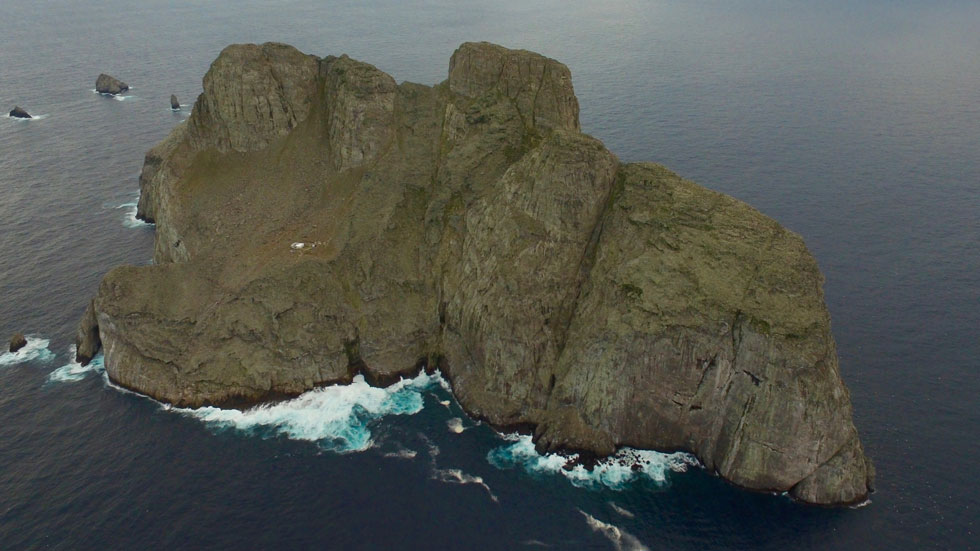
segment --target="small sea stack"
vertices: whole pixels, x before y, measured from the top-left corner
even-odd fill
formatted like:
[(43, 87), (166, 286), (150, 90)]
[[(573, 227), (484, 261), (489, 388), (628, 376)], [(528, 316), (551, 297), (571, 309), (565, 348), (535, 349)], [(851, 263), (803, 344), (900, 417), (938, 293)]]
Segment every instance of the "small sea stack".
[(171, 95), (170, 100), (171, 109), (175, 111), (179, 110), (181, 109), (181, 105), (178, 100), (176, 96), (177, 95)]
[(9, 351), (13, 353), (18, 351), (28, 344), (25, 336), (20, 333), (15, 333), (11, 338), (9, 346)]
[(98, 76), (96, 83), (96, 91), (103, 94), (116, 95), (128, 90), (129, 88), (127, 84), (109, 75), (103, 73)]
[(9, 112), (9, 116), (15, 118), (27, 119), (31, 119), (33, 117), (29, 113), (18, 106), (16, 106)]

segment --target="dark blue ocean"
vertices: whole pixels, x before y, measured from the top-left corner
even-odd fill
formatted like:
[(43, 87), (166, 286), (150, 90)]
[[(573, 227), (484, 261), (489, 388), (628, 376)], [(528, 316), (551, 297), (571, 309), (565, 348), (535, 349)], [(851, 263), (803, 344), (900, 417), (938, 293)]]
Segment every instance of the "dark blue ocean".
[[(980, 131), (980, 2), (921, 0), (453, 1), (133, 1), (3, 0), (0, 10), (0, 108), (5, 113), (17, 104), (40, 117), (26, 122), (0, 116), (0, 339), (20, 330), (31, 338), (25, 352), (0, 355), (0, 549), (664, 549), (980, 549)], [(878, 471), (877, 493), (861, 508), (825, 509), (797, 505), (786, 497), (740, 491), (679, 457), (648, 453), (646, 470), (563, 471), (552, 457), (536, 456), (526, 443), (467, 420), (438, 379), (422, 377), (382, 391), (362, 385), (322, 390), (268, 409), (178, 411), (108, 385), (97, 362), (87, 370), (70, 362), (75, 324), (105, 271), (121, 263), (146, 264), (152, 255), (153, 228), (133, 220), (143, 155), (189, 112), (170, 112), (169, 95), (191, 104), (210, 63), (228, 43), (280, 41), (321, 56), (347, 53), (404, 80), (433, 84), (445, 79), (452, 50), (471, 39), (542, 52), (569, 65), (581, 106), (582, 127), (626, 161), (653, 160), (711, 188), (743, 199), (802, 235), (821, 266), (844, 378), (849, 388), (861, 438)], [(114, 74), (134, 88), (120, 101), (92, 92), (99, 72)]]

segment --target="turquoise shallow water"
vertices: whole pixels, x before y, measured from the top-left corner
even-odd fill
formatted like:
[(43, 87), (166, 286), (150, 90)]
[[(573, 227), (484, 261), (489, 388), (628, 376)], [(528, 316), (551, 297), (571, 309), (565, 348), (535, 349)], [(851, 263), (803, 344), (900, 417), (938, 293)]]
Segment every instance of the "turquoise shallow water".
[[(23, 330), (31, 337), (31, 349), (18, 356), (0, 355), (0, 549), (210, 548), (603, 549), (832, 549), (977, 548), (980, 329), (980, 14), (977, 2), (844, 1), (544, 2), (234, 2), (10, 2), (0, 18), (0, 110), (19, 105), (44, 117), (27, 122), (0, 117), (0, 336)], [(850, 387), (858, 430), (878, 469), (878, 491), (865, 508), (836, 510), (801, 507), (782, 497), (743, 492), (682, 461), (653, 455), (648, 474), (624, 483), (613, 470), (604, 484), (555, 468), (557, 459), (528, 456), (526, 446), (466, 419), (438, 381), (417, 381), (391, 392), (352, 388), (337, 392), (344, 397), (244, 415), (173, 410), (107, 385), (97, 365), (86, 371), (68, 361), (75, 324), (103, 273), (118, 263), (145, 264), (152, 254), (153, 227), (133, 223), (132, 211), (143, 154), (187, 114), (169, 111), (170, 93), (190, 104), (211, 61), (228, 42), (285, 41), (316, 55), (349, 53), (402, 79), (431, 84), (444, 80), (452, 50), (463, 40), (487, 40), (541, 52), (569, 64), (582, 109), (582, 125), (624, 160), (660, 161), (684, 176), (747, 201), (802, 235), (821, 265), (845, 382)], [(91, 92), (99, 72), (115, 74), (134, 88), (121, 102)]]

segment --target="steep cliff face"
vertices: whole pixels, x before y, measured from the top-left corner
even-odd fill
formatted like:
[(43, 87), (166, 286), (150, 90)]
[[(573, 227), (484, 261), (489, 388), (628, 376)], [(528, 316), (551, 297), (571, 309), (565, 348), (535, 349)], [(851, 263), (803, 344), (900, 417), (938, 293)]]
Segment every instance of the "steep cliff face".
[(250, 403), (349, 380), (358, 371), (382, 385), (427, 365), (442, 367), (464, 409), (499, 426), (533, 426), (538, 448), (612, 453), (618, 446), (690, 450), (719, 475), (748, 488), (789, 492), (803, 501), (835, 505), (864, 499), (874, 475), (852, 424), (849, 397), (840, 377), (817, 265), (800, 238), (741, 202), (692, 184), (653, 164), (622, 165), (600, 142), (579, 132), (578, 108), (567, 67), (539, 54), (468, 42), (453, 54), (447, 81), (434, 87), (396, 82), (373, 66), (344, 57), (317, 59), (280, 44), (229, 46), (212, 65), (189, 120), (147, 154), (141, 179), (140, 216), (158, 223), (153, 266), (116, 268), (105, 277), (78, 331), (80, 360), (103, 345), (109, 377), (122, 385), (178, 405)]

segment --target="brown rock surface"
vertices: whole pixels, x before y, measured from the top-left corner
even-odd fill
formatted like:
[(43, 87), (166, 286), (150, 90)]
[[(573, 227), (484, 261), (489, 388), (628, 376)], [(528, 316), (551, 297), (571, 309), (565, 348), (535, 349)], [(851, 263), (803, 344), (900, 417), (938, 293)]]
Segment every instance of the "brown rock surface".
[(109, 75), (103, 73), (98, 76), (96, 83), (96, 91), (103, 94), (116, 95), (128, 90), (129, 88), (127, 84)]
[(15, 333), (11, 338), (9, 344), (9, 352), (13, 353), (18, 351), (28, 344), (25, 336), (20, 333)]
[(108, 375), (119, 384), (182, 406), (249, 403), (348, 380), (358, 371), (382, 385), (427, 364), (442, 367), (464, 409), (499, 426), (534, 426), (538, 449), (577, 449), (605, 455), (622, 446), (689, 450), (723, 477), (751, 489), (789, 492), (803, 501), (832, 504), (863, 500), (874, 475), (852, 424), (849, 397), (840, 377), (817, 265), (800, 238), (741, 202), (687, 182), (655, 164), (621, 164), (600, 142), (579, 132), (578, 109), (568, 68), (552, 59), (484, 43), (467, 43), (452, 56), (448, 81), (433, 87), (396, 82), (375, 67), (343, 56), (318, 59), (281, 44), (228, 46), (213, 64), (189, 119), (147, 154), (141, 179), (140, 217), (157, 223), (154, 266), (120, 267), (107, 274), (79, 331), (79, 358), (103, 344)]
[(8, 114), (9, 117), (16, 118), (27, 119), (31, 119), (32, 117), (27, 111), (23, 109), (16, 105)]

